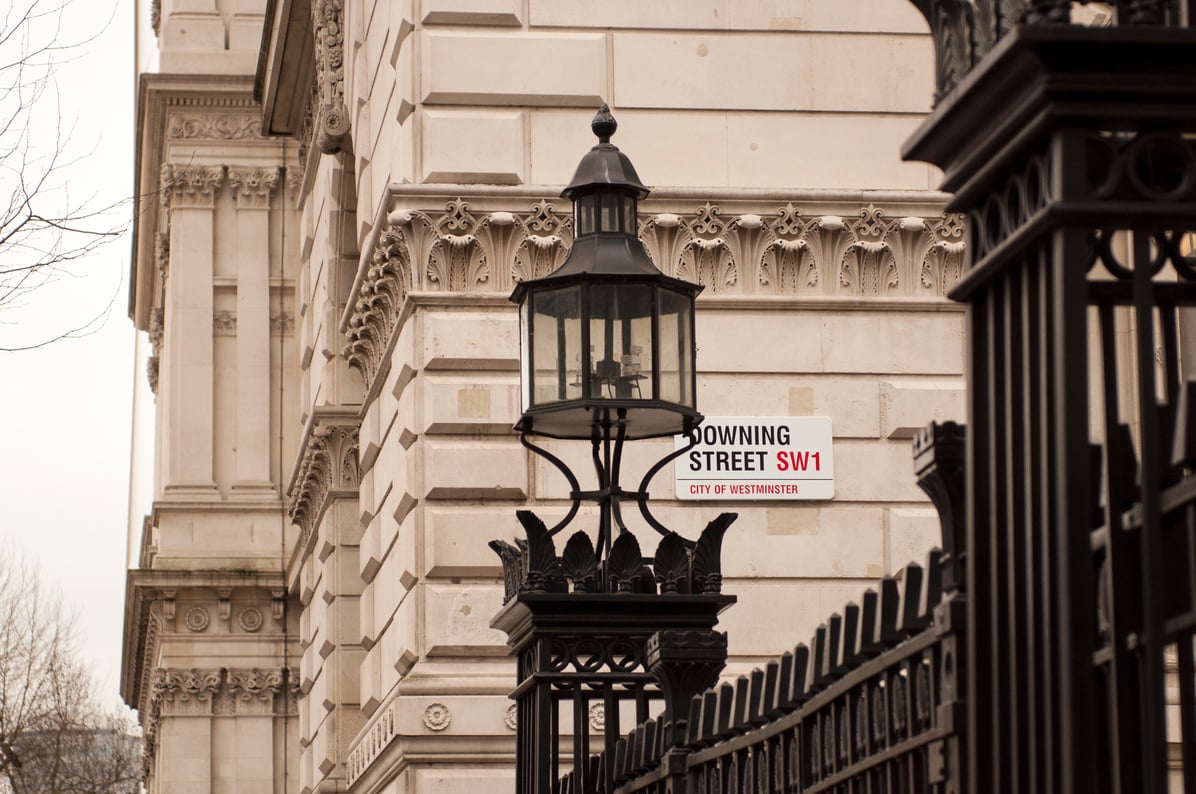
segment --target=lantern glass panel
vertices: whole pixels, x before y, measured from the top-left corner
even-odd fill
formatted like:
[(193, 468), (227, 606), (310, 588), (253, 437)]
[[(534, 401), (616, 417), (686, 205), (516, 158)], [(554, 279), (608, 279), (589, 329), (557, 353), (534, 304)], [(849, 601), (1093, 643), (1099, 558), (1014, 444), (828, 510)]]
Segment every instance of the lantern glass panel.
[(578, 197), (575, 202), (575, 221), (578, 236), (594, 233), (596, 229), (596, 209), (599, 199), (597, 193), (585, 196)]
[(531, 302), (530, 298), (519, 303), (520, 329), (520, 335), (521, 403), (521, 411), (525, 412), (532, 406), (531, 393), (532, 384), (530, 374), (531, 359), (529, 319), (529, 307)]
[(652, 287), (640, 284), (620, 284), (616, 285), (591, 285), (589, 289), (590, 307), (591, 399), (613, 399), (622, 400), (653, 399), (652, 382)]
[(694, 408), (693, 381), (693, 366), (694, 350), (692, 334), (693, 324), (693, 299), (685, 294), (662, 288), (659, 293), (660, 399)]
[(581, 325), (580, 317), (581, 299), (580, 287), (574, 286), (564, 289), (540, 291), (531, 296), (532, 310), (532, 355), (533, 378), (532, 397), (535, 405), (582, 398)]

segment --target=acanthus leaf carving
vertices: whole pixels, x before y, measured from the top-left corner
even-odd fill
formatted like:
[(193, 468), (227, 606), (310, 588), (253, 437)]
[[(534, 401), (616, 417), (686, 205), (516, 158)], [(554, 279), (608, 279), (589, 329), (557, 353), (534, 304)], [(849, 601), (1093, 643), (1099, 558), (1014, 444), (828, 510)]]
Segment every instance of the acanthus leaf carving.
[(473, 291), (489, 280), (490, 271), (487, 259), (487, 252), (479, 242), (477, 234), (479, 221), (470, 211), (469, 203), (459, 198), (448, 202), (445, 211), (434, 223), (440, 237), (433, 245), (427, 262), (426, 275), (429, 281), (448, 291)]
[(194, 208), (214, 208), (215, 193), (224, 181), (224, 166), (182, 165), (163, 163), (160, 174), (160, 185), (162, 204), (168, 209), (189, 207)]
[(359, 427), (356, 420), (342, 415), (323, 416), (316, 414), (305, 442), (303, 457), (295, 479), (288, 494), (290, 501), (289, 517), (301, 530), (300, 546), (305, 546), (311, 538), (315, 523), (331, 497), (354, 495), (360, 483), (358, 464)]
[(230, 166), (228, 170), (228, 180), (239, 209), (269, 209), (271, 194), (279, 183), (280, 174), (278, 167), (252, 167)]

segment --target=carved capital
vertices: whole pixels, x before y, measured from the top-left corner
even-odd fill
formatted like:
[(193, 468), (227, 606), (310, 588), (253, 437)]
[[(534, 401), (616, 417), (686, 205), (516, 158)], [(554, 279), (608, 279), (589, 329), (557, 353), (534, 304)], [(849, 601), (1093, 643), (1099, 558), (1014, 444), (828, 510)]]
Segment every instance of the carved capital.
[(276, 695), (283, 691), (284, 681), (283, 670), (261, 670), (256, 668), (249, 670), (228, 670), (226, 691), (232, 703), (234, 713), (273, 714)]
[(279, 169), (275, 167), (258, 168), (252, 167), (229, 166), (228, 181), (236, 200), (238, 209), (268, 209), (273, 191), (279, 183)]
[(174, 670), (158, 668), (154, 670), (151, 682), (151, 702), (156, 701), (162, 714), (211, 714), (212, 699), (220, 690), (222, 683), (221, 670)]
[(318, 408), (304, 440), (303, 455), (295, 477), (288, 492), (290, 503), (289, 517), (301, 530), (301, 546), (305, 546), (311, 537), (317, 521), (331, 498), (343, 498), (355, 496), (359, 485), (358, 452), (358, 435), (359, 425), (356, 418), (342, 414), (320, 414)]
[(169, 209), (186, 208), (213, 208), (216, 190), (222, 185), (224, 177), (224, 166), (183, 166), (166, 163), (162, 165), (160, 181), (163, 205)]

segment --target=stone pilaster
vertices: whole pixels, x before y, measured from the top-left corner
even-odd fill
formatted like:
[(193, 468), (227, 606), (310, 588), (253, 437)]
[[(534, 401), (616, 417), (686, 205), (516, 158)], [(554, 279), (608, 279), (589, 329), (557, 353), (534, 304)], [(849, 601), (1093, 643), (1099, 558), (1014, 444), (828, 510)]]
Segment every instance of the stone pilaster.
[(184, 498), (211, 498), (217, 493), (213, 472), (213, 320), (214, 214), (216, 193), (224, 178), (224, 166), (178, 165), (166, 163), (161, 170), (161, 194), (169, 225), (169, 249), (173, 258), (186, 262), (186, 267), (175, 267), (167, 278), (165, 290), (164, 343), (168, 353), (159, 382), (164, 380), (170, 414), (178, 419), (167, 425), (164, 443), (165, 471), (164, 494)]
[(270, 268), (269, 213), (272, 197), (279, 182), (279, 168), (230, 166), (228, 180), (237, 208), (236, 230), (238, 250), (242, 252), (237, 274), (236, 316), (236, 463), (233, 490), (240, 495), (259, 494), (269, 498), (277, 497), (277, 490), (269, 475), (270, 425)]

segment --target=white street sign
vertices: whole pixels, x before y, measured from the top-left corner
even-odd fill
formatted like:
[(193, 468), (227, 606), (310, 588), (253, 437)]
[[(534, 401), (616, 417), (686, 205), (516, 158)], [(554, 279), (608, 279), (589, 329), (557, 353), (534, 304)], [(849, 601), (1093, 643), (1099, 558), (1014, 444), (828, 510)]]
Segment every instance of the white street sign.
[[(685, 500), (828, 500), (834, 497), (832, 433), (830, 417), (707, 417), (695, 432), (699, 437), (699, 443), (674, 461), (676, 499)], [(675, 449), (683, 449), (688, 443), (688, 438), (677, 436)]]

